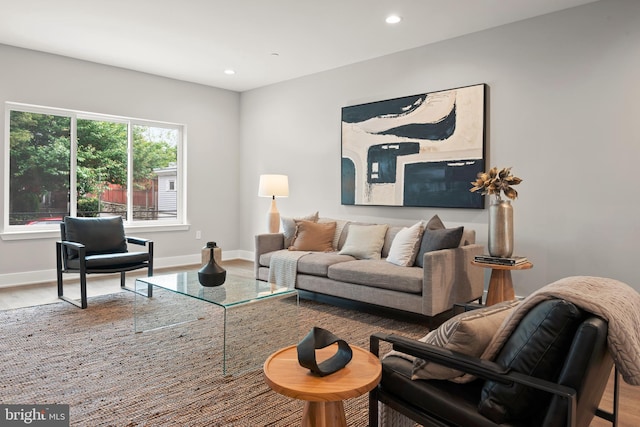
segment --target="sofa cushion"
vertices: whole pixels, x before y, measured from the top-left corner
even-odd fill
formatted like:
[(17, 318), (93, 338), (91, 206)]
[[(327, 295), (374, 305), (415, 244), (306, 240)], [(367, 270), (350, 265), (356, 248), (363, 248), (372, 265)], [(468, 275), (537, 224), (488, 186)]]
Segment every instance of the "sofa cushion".
[[(557, 378), (578, 326), (582, 319), (582, 312), (572, 303), (558, 299), (554, 299), (542, 302), (530, 310), (523, 318), (505, 343), (494, 361), (500, 365), (513, 371), (552, 381)], [(549, 394), (517, 384), (502, 384), (492, 381), (486, 381), (482, 389), (481, 398), (478, 409), (481, 414), (497, 423), (504, 423), (524, 419), (532, 416), (540, 405), (549, 401)]]
[(424, 231), (421, 242), (420, 247), (416, 256), (415, 265), (420, 267), (424, 267), (424, 254), (432, 251), (455, 248), (459, 246), (463, 235), (464, 227), (458, 227), (450, 229), (446, 229), (444, 225), (436, 214), (427, 224)]
[(350, 225), (345, 243), (339, 253), (343, 255), (351, 255), (358, 259), (370, 259), (379, 260), (381, 257), (381, 253), (388, 225), (384, 224), (378, 225)]
[(284, 238), (284, 248), (288, 248), (291, 244), (295, 235), (296, 229), (296, 220), (304, 220), (313, 222), (317, 222), (319, 217), (319, 212), (317, 211), (313, 213), (306, 216), (293, 218), (289, 217), (281, 217), (281, 220)]
[(330, 266), (341, 262), (354, 261), (354, 257), (347, 255), (341, 255), (336, 252), (313, 252), (298, 258), (297, 269), (298, 274), (307, 274), (317, 276), (326, 277)]
[(336, 222), (326, 223), (319, 223), (308, 221), (296, 221), (297, 226), (295, 235), (291, 245), (288, 249), (294, 251), (319, 251), (321, 252), (333, 250), (333, 240), (336, 226)]
[[(493, 305), (462, 313), (448, 320), (436, 329), (430, 332), (424, 337), (420, 341), (475, 357), (480, 357), (507, 316), (520, 301), (514, 300)], [(412, 379), (452, 379), (463, 376), (463, 372), (415, 357)]]
[(419, 222), (410, 227), (404, 227), (396, 234), (394, 238), (386, 260), (393, 264), (401, 266), (413, 266), (419, 246), (421, 241), (421, 237), (423, 233), (423, 227), (421, 222)]
[(355, 261), (343, 262), (334, 264), (329, 267), (327, 276), (331, 279), (355, 284), (398, 291), (417, 294), (422, 294), (422, 289), (423, 273), (422, 269), (414, 267), (402, 267), (389, 263), (384, 260), (357, 260)]

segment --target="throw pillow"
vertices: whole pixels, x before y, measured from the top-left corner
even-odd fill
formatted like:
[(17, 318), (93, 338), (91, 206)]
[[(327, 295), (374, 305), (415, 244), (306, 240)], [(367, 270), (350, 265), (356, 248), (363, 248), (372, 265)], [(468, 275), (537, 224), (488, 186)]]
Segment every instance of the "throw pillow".
[(393, 240), (386, 261), (401, 266), (413, 266), (420, 243), (423, 232), (422, 222), (419, 222), (410, 227), (405, 227), (397, 233)]
[(344, 245), (338, 254), (350, 255), (358, 259), (372, 259), (377, 260), (381, 259), (381, 252), (384, 244), (384, 240), (388, 225), (384, 224), (378, 225), (359, 225), (351, 224), (348, 229), (348, 233)]
[(348, 221), (344, 220), (335, 219), (327, 218), (319, 218), (317, 222), (321, 223), (332, 222), (336, 222), (336, 230), (334, 235), (333, 244), (333, 250), (337, 250), (339, 245), (339, 241), (343, 231)]
[(297, 221), (297, 226), (296, 233), (291, 246), (287, 249), (295, 251), (315, 251), (324, 252), (333, 250), (332, 244), (335, 232), (336, 222), (328, 223), (317, 223), (309, 221)]
[(425, 226), (425, 230), (432, 230), (445, 229), (446, 227), (437, 214), (436, 214), (429, 220)]
[[(562, 367), (571, 345), (576, 331), (582, 319), (582, 312), (573, 304), (564, 300), (554, 299), (544, 301), (532, 308), (523, 318), (503, 346), (494, 362), (510, 370), (545, 380), (552, 380), (556, 378)], [(483, 385), (478, 411), (486, 417), (499, 424), (531, 418), (539, 409), (538, 403), (548, 402), (550, 396), (546, 393), (520, 384), (503, 384), (488, 380)]]
[(415, 261), (415, 266), (424, 267), (424, 254), (431, 251), (455, 248), (459, 246), (464, 229), (462, 226), (457, 228), (447, 229), (436, 214), (426, 225)]
[[(420, 341), (474, 357), (480, 357), (507, 316), (520, 301), (514, 300), (462, 313), (450, 319), (424, 337)], [(463, 372), (431, 362), (416, 358), (413, 365), (412, 379), (453, 379), (464, 376)], [(467, 381), (454, 381), (458, 383)], [(474, 379), (469, 376), (469, 380)]]
[(306, 216), (297, 218), (281, 217), (281, 221), (283, 230), (284, 240), (284, 248), (287, 248), (291, 245), (296, 232), (296, 220), (304, 220), (313, 222), (317, 222), (319, 217), (319, 212), (316, 212)]

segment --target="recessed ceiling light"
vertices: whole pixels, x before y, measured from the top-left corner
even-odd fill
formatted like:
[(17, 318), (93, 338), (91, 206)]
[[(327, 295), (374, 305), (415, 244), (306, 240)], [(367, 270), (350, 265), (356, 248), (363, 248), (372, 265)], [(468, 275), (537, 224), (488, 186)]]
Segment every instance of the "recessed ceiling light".
[(236, 72), (232, 69), (225, 69), (224, 72), (226, 75), (234, 75), (235, 73)]
[(398, 23), (403, 19), (399, 16), (397, 15), (389, 15), (385, 20), (386, 22), (390, 24), (394, 24)]

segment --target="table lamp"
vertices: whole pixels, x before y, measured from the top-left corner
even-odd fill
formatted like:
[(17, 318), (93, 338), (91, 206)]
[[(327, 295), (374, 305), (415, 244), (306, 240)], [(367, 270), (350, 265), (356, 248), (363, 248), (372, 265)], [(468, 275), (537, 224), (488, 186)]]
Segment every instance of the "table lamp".
[(288, 197), (289, 193), (288, 184), (288, 175), (283, 175), (266, 174), (260, 176), (258, 196), (263, 197), (271, 197), (272, 199), (270, 209), (267, 213), (267, 221), (269, 233), (278, 233), (280, 226), (280, 215), (277, 209), (275, 198), (278, 197)]

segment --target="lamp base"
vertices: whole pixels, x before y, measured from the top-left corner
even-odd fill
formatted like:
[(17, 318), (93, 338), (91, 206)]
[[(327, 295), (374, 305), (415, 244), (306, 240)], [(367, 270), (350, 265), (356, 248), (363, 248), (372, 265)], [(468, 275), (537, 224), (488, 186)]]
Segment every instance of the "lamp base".
[(280, 215), (277, 209), (275, 198), (272, 198), (271, 206), (270, 209), (267, 213), (267, 220), (268, 232), (273, 234), (274, 233), (278, 233), (280, 229)]

